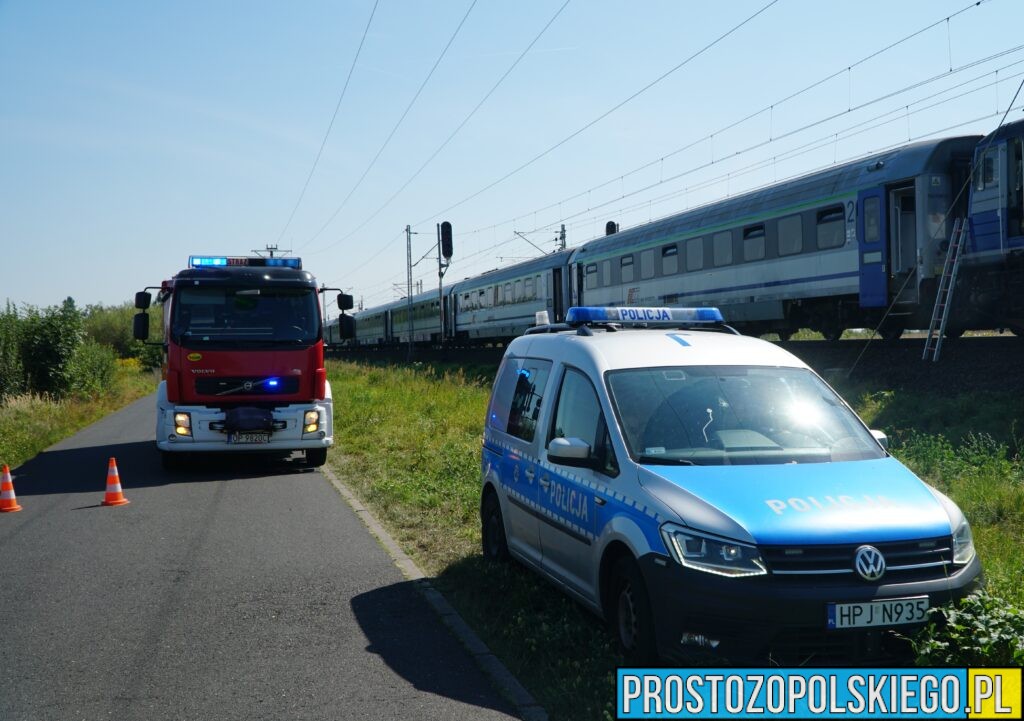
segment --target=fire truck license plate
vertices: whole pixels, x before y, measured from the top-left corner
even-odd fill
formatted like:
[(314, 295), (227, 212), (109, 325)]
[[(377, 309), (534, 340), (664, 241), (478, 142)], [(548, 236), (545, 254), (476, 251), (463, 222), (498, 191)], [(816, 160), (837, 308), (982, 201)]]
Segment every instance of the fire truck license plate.
[(236, 432), (228, 435), (228, 442), (232, 444), (257, 444), (268, 443), (270, 439), (270, 434), (265, 432)]
[(880, 626), (890, 626), (924, 621), (929, 605), (929, 597), (924, 596), (862, 603), (832, 603), (828, 605), (827, 629), (835, 629)]

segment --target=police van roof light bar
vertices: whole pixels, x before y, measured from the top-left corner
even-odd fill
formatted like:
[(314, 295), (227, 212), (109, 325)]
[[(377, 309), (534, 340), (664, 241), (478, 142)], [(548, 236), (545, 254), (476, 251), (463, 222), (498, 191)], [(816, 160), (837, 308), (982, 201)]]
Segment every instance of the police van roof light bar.
[(613, 323), (634, 325), (661, 326), (724, 324), (724, 319), (719, 309), (714, 307), (671, 308), (667, 307), (635, 307), (629, 306), (609, 307), (586, 306), (569, 308), (566, 314), (566, 324), (572, 326), (587, 324), (596, 324)]

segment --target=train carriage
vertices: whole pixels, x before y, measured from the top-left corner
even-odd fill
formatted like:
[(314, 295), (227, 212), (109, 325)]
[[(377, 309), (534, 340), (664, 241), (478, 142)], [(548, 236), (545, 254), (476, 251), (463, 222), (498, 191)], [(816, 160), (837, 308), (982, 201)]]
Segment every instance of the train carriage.
[(1024, 120), (1000, 127), (978, 144), (970, 203), (971, 233), (965, 253), (954, 309), (956, 319), (961, 326), (978, 327), (980, 318), (986, 321), (984, 327), (1007, 327), (1019, 335), (1024, 335), (1024, 156)]
[[(919, 326), (934, 297), (934, 281), (953, 224), (946, 221), (959, 183), (967, 177), (977, 136), (916, 143), (719, 202), (584, 244), (572, 255), (571, 264), (578, 291), (575, 301), (592, 305), (715, 305), (732, 321), (754, 332), (777, 331), (784, 336), (804, 325), (821, 331), (828, 337), (838, 337), (844, 328), (874, 324), (899, 293), (892, 329), (911, 322)], [(961, 200), (951, 214), (966, 214), (966, 200)]]
[(507, 341), (520, 335), (536, 322), (536, 311), (546, 311), (553, 322), (561, 321), (565, 311), (565, 300), (568, 296), (569, 282), (566, 270), (571, 251), (560, 251), (506, 268), (461, 281), (453, 287), (454, 322), (451, 326), (456, 341), (484, 342), (491, 341)]
[(398, 301), (356, 314), (356, 343), (363, 346), (403, 343), (434, 344), (443, 339), (455, 345), (509, 341), (535, 322), (536, 311), (546, 310), (552, 323), (560, 321), (569, 305), (719, 306), (731, 322), (749, 333), (778, 332), (783, 339), (802, 326), (817, 330), (833, 340), (849, 327), (881, 327), (882, 336), (896, 338), (906, 328), (928, 328), (955, 219), (969, 218), (970, 235), (964, 253), (945, 334), (956, 337), (966, 329), (1009, 328), (1024, 335), (1024, 124), (1024, 120), (1003, 127), (988, 136), (961, 136), (912, 143), (586, 242), (581, 246), (465, 279), (445, 289), (443, 300), (433, 291), (413, 298), (411, 337), (406, 300)]

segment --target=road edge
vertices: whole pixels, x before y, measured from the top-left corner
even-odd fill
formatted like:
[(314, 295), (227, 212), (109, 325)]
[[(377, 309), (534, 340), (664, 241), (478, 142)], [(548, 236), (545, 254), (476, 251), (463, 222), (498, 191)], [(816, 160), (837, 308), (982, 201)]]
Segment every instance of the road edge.
[(317, 469), (335, 488), (372, 534), (391, 556), (396, 565), (407, 579), (412, 582), (444, 623), (469, 652), (473, 659), (500, 692), (515, 706), (517, 714), (525, 721), (548, 721), (548, 715), (539, 703), (477, 635), (456, 610), (434, 586), (413, 560), (406, 554), (372, 513), (351, 490), (327, 465)]

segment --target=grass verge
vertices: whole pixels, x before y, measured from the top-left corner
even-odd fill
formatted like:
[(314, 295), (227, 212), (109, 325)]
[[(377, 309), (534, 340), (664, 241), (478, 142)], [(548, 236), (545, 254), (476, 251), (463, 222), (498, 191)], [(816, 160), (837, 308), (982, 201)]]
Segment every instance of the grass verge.
[(58, 401), (31, 395), (15, 397), (0, 405), (0, 462), (17, 467), (48, 447), (128, 403), (153, 392), (157, 386), (153, 371), (141, 369), (136, 359), (118, 360), (116, 371), (110, 387), (104, 392), (92, 397), (73, 397)]
[[(336, 401), (335, 438), (339, 450), (328, 457), (334, 471), (353, 489), (437, 585), (473, 628), (555, 719), (614, 718), (614, 669), (621, 663), (601, 622), (517, 564), (502, 566), (484, 563), (479, 553), (479, 460), (481, 432), (489, 391), (489, 378), (427, 367), (388, 368), (331, 362), (328, 372)], [(871, 426), (883, 428), (891, 435), (895, 454), (922, 477), (956, 500), (971, 521), (991, 591), (1019, 605), (1024, 604), (1024, 591), (1018, 580), (1024, 576), (1024, 471), (1014, 430), (1024, 414), (1021, 401), (993, 396), (979, 403), (976, 395), (936, 399), (909, 392), (860, 387), (841, 389)]]

